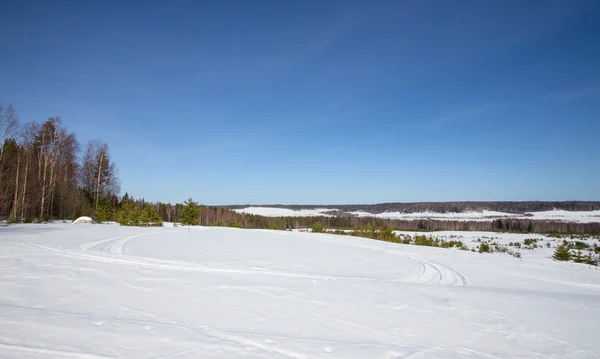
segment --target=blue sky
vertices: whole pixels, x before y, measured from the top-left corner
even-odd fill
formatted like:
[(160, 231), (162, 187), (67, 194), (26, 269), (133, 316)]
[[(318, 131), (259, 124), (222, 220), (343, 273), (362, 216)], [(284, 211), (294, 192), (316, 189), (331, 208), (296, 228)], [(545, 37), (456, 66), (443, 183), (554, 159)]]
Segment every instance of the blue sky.
[(190, 196), (205, 204), (319, 204), (472, 200), (600, 200), (600, 3), (596, 1), (228, 1), (216, 2), (186, 1), (103, 2), (61, 1), (3, 1), (0, 5), (0, 104), (13, 103), (22, 122), (44, 120), (57, 114), (82, 142), (97, 138), (108, 143), (119, 170), (123, 191), (152, 200), (179, 202)]

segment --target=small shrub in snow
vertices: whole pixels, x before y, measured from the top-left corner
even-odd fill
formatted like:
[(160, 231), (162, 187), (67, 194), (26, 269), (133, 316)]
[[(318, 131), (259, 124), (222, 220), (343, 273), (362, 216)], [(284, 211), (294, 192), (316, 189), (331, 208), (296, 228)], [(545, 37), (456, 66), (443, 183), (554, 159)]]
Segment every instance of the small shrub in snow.
[(569, 261), (571, 258), (570, 248), (564, 243), (563, 243), (556, 249), (553, 255), (553, 259), (555, 260), (562, 261)]
[(572, 258), (574, 262), (579, 263), (583, 263), (585, 260), (583, 254), (581, 250), (577, 250), (573, 256), (572, 254)]
[(479, 253), (490, 253), (490, 248), (489, 244), (485, 243), (482, 243), (479, 248)]
[(588, 251), (588, 253), (586, 257), (585, 258), (585, 263), (590, 265), (597, 266), (598, 264), (598, 258), (594, 257), (592, 253), (592, 251)]
[(590, 246), (586, 243), (582, 241), (575, 241), (574, 244), (575, 249), (580, 250), (584, 250), (590, 248)]

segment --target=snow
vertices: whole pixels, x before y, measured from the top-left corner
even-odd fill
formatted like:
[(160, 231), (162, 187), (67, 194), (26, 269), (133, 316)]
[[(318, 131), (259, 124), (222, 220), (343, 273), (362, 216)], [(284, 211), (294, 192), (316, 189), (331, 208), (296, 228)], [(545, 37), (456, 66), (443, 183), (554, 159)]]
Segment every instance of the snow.
[(386, 212), (375, 214), (362, 211), (348, 212), (351, 214), (362, 217), (369, 216), (386, 219), (404, 219), (408, 220), (419, 219), (455, 220), (464, 221), (490, 221), (497, 218), (506, 218), (511, 217), (515, 218), (518, 217), (514, 214), (492, 211), (483, 210), (482, 212), (466, 212), (456, 213), (450, 212), (446, 213), (426, 212), (402, 213), (404, 212)]
[(84, 216), (77, 218), (74, 222), (73, 220), (73, 224), (90, 223), (94, 223), (92, 218), (91, 217)]
[[(328, 358), (581, 358), (597, 358), (600, 348), (596, 335), (600, 321), (600, 271), (581, 264), (551, 261), (547, 251), (519, 259), (503, 254), (482, 254), (456, 250), (395, 244), (347, 236), (279, 231), (197, 227), (134, 228), (115, 225), (82, 226), (55, 223), (43, 225), (15, 225), (0, 229), (0, 357), (21, 358)], [(506, 241), (517, 236), (470, 232), (449, 232), (444, 235), (495, 235)]]
[(357, 211), (343, 212), (338, 209), (332, 208), (321, 208), (294, 210), (284, 208), (262, 207), (248, 207), (234, 210), (239, 213), (246, 213), (272, 217), (317, 216), (332, 216), (324, 213), (334, 211), (340, 214), (348, 214), (361, 217), (375, 217), (385, 219), (394, 219), (415, 220), (422, 219), (445, 220), (470, 221), (491, 221), (495, 219), (504, 219), (508, 218), (521, 219), (550, 220), (574, 222), (586, 223), (595, 222), (600, 222), (600, 210), (592, 211), (575, 211), (555, 210), (549, 211), (531, 212), (523, 214), (517, 214), (484, 210), (479, 212), (473, 211), (456, 213), (452, 212), (443, 213), (431, 212), (415, 212), (411, 213), (395, 212), (371, 213), (363, 211)]
[(245, 207), (247, 208), (235, 209), (233, 210), (239, 213), (244, 213), (264, 216), (271, 217), (298, 217), (321, 216), (332, 216), (324, 213), (326, 212), (337, 211), (337, 209), (321, 208), (294, 210), (284, 208), (264, 207)]
[(574, 222), (589, 223), (596, 222), (600, 222), (600, 210), (590, 211), (574, 211), (556, 210), (549, 211), (530, 212), (532, 219), (541, 220), (556, 220)]

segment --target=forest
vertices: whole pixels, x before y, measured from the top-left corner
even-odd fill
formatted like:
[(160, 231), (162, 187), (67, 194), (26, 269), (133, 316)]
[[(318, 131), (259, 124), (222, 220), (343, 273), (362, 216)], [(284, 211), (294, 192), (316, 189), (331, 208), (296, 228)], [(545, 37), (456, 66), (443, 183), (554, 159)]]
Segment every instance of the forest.
[(101, 206), (117, 206), (120, 189), (116, 165), (112, 162), (107, 144), (96, 140), (91, 141), (83, 145), (78, 141), (76, 135), (63, 126), (59, 117), (52, 117), (41, 123), (31, 122), (21, 124), (13, 106), (9, 105), (6, 109), (0, 106), (0, 133), (2, 144), (0, 151), (0, 217), (13, 222), (30, 222), (34, 220), (42, 221), (60, 218), (72, 218), (82, 215), (95, 215)]
[[(21, 124), (13, 106), (9, 105), (6, 109), (0, 107), (0, 132), (2, 143), (0, 150), (0, 219), (13, 223), (42, 222), (50, 220), (69, 220), (84, 215), (93, 217), (97, 222), (116, 221), (122, 225), (149, 226), (162, 225), (163, 221), (212, 226), (226, 226), (243, 228), (284, 229), (310, 228), (317, 222), (324, 227), (334, 229), (348, 229), (367, 226), (378, 228), (390, 226), (398, 230), (425, 231), (451, 230), (591, 234), (600, 234), (600, 223), (572, 223), (556, 221), (519, 219), (500, 219), (489, 222), (445, 220), (388, 220), (371, 217), (337, 216), (331, 217), (266, 217), (235, 212), (231, 209), (240, 206), (203, 206), (190, 199), (183, 204), (152, 202), (132, 198), (126, 193), (122, 198), (116, 164), (112, 161), (108, 144), (95, 139), (81, 145), (74, 133), (69, 132), (58, 117), (52, 117), (41, 123), (31, 122)], [(600, 210), (600, 202), (572, 202), (468, 202), (392, 203), (369, 205), (337, 205), (333, 207), (346, 211), (362, 210), (377, 213), (388, 211), (419, 212), (458, 212), (483, 209), (513, 213), (519, 213), (557, 208), (568, 210)], [(292, 209), (311, 208), (316, 206), (278, 206)]]

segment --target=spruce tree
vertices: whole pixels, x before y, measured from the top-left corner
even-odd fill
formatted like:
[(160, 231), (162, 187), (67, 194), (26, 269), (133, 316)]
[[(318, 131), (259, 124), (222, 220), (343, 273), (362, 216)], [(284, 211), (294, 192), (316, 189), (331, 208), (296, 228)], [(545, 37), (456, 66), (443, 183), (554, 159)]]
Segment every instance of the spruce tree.
[(584, 256), (582, 254), (581, 250), (577, 250), (575, 253), (575, 255), (573, 257), (573, 261), (577, 263), (583, 263), (585, 260)]
[(312, 232), (315, 233), (321, 233), (325, 232), (325, 230), (321, 223), (319, 222), (315, 222), (312, 226)]
[(562, 261), (568, 261), (571, 259), (571, 255), (569, 247), (563, 243), (556, 249), (553, 255), (553, 259), (555, 260)]
[(135, 210), (135, 206), (133, 202), (128, 195), (127, 192), (123, 197), (120, 203), (120, 209), (117, 216), (117, 221), (120, 225), (124, 226), (135, 225), (132, 220), (133, 214)]
[(190, 198), (184, 203), (184, 205), (181, 214), (180, 222), (184, 225), (197, 225), (199, 222), (200, 209), (199, 205)]
[(150, 203), (146, 203), (142, 211), (140, 218), (142, 225), (147, 226), (162, 226), (162, 219), (158, 212), (154, 208)]
[(598, 259), (593, 256), (592, 251), (588, 251), (588, 255), (585, 258), (585, 263), (591, 265), (597, 266), (598, 264)]
[(96, 214), (95, 218), (96, 222), (100, 223), (108, 221), (113, 220), (113, 209), (108, 200), (105, 196), (101, 196), (98, 202), (98, 205)]

